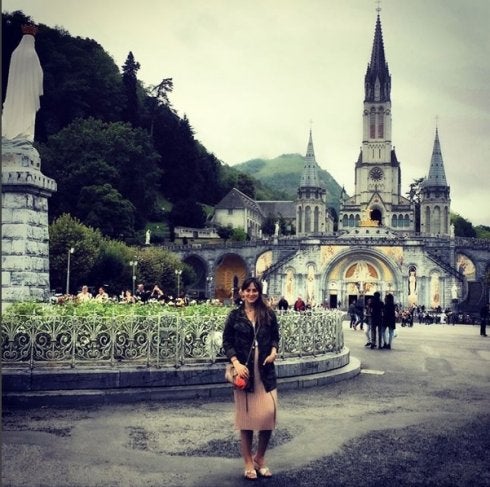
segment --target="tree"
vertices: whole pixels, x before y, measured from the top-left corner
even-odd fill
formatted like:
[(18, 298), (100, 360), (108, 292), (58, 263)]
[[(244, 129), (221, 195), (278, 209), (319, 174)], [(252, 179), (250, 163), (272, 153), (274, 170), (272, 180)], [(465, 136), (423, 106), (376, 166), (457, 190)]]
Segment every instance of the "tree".
[(420, 201), (422, 185), (424, 178), (422, 177), (417, 179), (413, 180), (409, 187), (410, 188), (406, 195), (410, 202), (414, 205), (415, 211), (415, 231), (420, 233)]
[(488, 226), (483, 225), (479, 225), (475, 227), (476, 235), (477, 233), (477, 238), (486, 239), (490, 239), (490, 227)]
[(232, 234), (231, 239), (238, 242), (241, 241), (245, 241), (249, 239), (249, 237), (243, 228), (234, 228)]
[(84, 222), (88, 225), (99, 229), (105, 235), (114, 238), (128, 238), (134, 235), (135, 209), (133, 204), (125, 198), (109, 184), (99, 185), (86, 186), (81, 189), (79, 199), (77, 206), (77, 213)]
[(134, 256), (135, 251), (122, 242), (116, 240), (104, 239), (101, 245), (100, 251), (90, 273), (88, 282), (92, 283), (97, 288), (103, 285), (110, 296), (119, 295), (121, 291), (132, 287), (132, 275), (129, 263)]
[(67, 214), (63, 214), (52, 223), (49, 228), (50, 242), (49, 241), (51, 287), (65, 289), (67, 270), (68, 253), (70, 248), (74, 248), (74, 252), (71, 258), (70, 267), (71, 275), (70, 290), (74, 291), (82, 285), (88, 283), (88, 278), (98, 256), (102, 243), (102, 236), (100, 232), (84, 225), (77, 219)]
[(126, 100), (124, 107), (122, 116), (124, 121), (131, 123), (135, 127), (140, 126), (140, 104), (138, 94), (138, 86), (137, 73), (140, 68), (140, 64), (136, 62), (133, 53), (130, 51), (122, 68), (123, 73), (122, 78), (123, 89)]
[(233, 228), (229, 225), (225, 227), (223, 226), (218, 226), (216, 230), (219, 237), (225, 240), (226, 241), (231, 238), (231, 237), (233, 233)]
[(179, 225), (197, 228), (203, 228), (206, 221), (206, 215), (202, 205), (201, 205), (192, 199), (185, 199), (174, 204), (169, 216), (171, 222), (174, 227)]
[(149, 215), (152, 214), (157, 200), (160, 171), (158, 167), (159, 156), (154, 150), (149, 135), (142, 129), (135, 129), (127, 124), (119, 123), (107, 123), (90, 118), (83, 120), (76, 120), (57, 134), (50, 137), (47, 143), (40, 146), (40, 151), (43, 162), (43, 172), (57, 181), (58, 190), (50, 200), (50, 215), (53, 219), (63, 213), (70, 213), (83, 221), (87, 216), (86, 206), (80, 206), (78, 201), (81, 190), (88, 186), (101, 186), (108, 184), (135, 207), (135, 228), (143, 228)]
[(476, 232), (471, 222), (462, 217), (458, 214), (451, 214), (451, 222), (454, 226), (455, 236), (461, 237), (465, 237), (476, 238)]
[(236, 188), (249, 197), (254, 200), (256, 196), (256, 192), (253, 178), (243, 173), (239, 173), (236, 183)]
[(276, 218), (273, 214), (268, 214), (265, 219), (261, 227), (262, 232), (264, 235), (273, 236), (275, 232), (275, 228)]
[(167, 94), (173, 91), (173, 82), (172, 78), (164, 78), (159, 84), (150, 86), (147, 91), (148, 95), (146, 103), (150, 113), (150, 134), (153, 138), (154, 130), (154, 124), (156, 115), (159, 108), (163, 106), (169, 107), (171, 110), (171, 104)]

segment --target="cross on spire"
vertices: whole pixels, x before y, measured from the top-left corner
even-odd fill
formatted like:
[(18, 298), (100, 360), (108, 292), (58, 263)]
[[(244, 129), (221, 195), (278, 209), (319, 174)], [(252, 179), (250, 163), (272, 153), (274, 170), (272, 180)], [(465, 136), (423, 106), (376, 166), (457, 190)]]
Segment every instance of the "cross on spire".
[(381, 1), (382, 0), (376, 0), (377, 5), (376, 10), (378, 12), (378, 16), (381, 10), (381, 5), (380, 7)]

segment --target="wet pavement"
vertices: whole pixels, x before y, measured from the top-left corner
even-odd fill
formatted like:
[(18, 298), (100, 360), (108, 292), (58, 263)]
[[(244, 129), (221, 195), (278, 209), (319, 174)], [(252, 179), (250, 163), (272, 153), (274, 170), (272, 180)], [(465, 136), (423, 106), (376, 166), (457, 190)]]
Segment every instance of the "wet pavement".
[[(24, 410), (4, 410), (2, 425), (2, 485), (16, 487), (97, 487), (191, 487), (250, 485), (241, 478), (242, 469), (237, 433), (233, 431), (233, 405), (231, 396), (212, 400), (193, 400), (112, 405), (89, 408), (40, 408)], [(363, 332), (351, 330), (345, 321), (345, 344), (362, 364), (361, 374), (353, 379), (322, 387), (279, 392), (278, 426), (274, 433), (267, 460), (275, 478), (270, 481), (260, 480), (258, 484), (294, 486), (288, 480), (290, 472), (300, 472), (313, 462), (327, 458), (343, 449), (347, 443), (383, 431), (423, 426), (438, 432), (452, 430), (475, 418), (487, 417), (490, 413), (490, 338), (479, 337), (479, 326), (463, 325), (416, 325), (412, 328), (399, 328), (391, 350), (372, 350), (365, 347), (366, 338)], [(337, 485), (333, 479), (326, 478), (324, 485)], [(306, 478), (300, 485), (309, 485)]]

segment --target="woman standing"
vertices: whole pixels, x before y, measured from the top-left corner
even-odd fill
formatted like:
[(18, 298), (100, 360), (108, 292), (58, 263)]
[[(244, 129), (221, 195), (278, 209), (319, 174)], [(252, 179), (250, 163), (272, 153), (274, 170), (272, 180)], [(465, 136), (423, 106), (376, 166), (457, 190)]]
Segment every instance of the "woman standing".
[[(265, 455), (272, 432), (276, 425), (277, 407), (277, 380), (274, 362), (276, 358), (279, 344), (279, 330), (276, 315), (263, 300), (261, 283), (257, 278), (246, 278), (240, 289), (242, 304), (230, 312), (226, 322), (223, 334), (223, 347), (227, 356), (234, 366), (239, 376), (249, 381), (244, 390), (234, 390), (235, 412), (235, 428), (240, 430), (241, 452), (245, 466), (244, 477), (249, 480), (256, 480), (257, 476), (268, 477), (272, 475), (265, 461)], [(254, 456), (252, 449), (254, 431), (258, 431), (258, 445)]]
[(383, 320), (383, 324), (386, 331), (388, 335), (388, 339), (385, 338), (385, 343), (384, 348), (391, 349), (391, 346), (396, 325), (396, 308), (394, 302), (394, 296), (391, 294), (387, 294), (385, 297), (385, 302)]
[(378, 347), (379, 349), (383, 348), (384, 344), (384, 339), (383, 335), (384, 331), (383, 326), (383, 311), (384, 303), (381, 301), (380, 294), (377, 290), (373, 296), (371, 303), (371, 331), (372, 335), (371, 340), (371, 344), (370, 348), (372, 349), (376, 348), (376, 335), (378, 335)]

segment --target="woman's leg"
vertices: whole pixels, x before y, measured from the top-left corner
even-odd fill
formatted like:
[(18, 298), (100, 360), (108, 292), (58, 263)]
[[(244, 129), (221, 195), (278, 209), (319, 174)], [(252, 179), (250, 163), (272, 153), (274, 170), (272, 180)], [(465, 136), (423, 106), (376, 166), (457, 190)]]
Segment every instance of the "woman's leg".
[(378, 330), (378, 348), (382, 348), (384, 346), (385, 336), (385, 328), (382, 326), (380, 326)]
[(366, 329), (365, 334), (367, 338), (367, 345), (370, 344), (371, 344), (371, 325), (369, 321), (367, 321), (366, 324)]
[(376, 346), (376, 330), (377, 326), (375, 323), (371, 323), (371, 348), (375, 348)]
[(265, 464), (265, 454), (272, 434), (272, 430), (259, 430), (258, 441), (257, 452), (254, 459), (257, 466), (262, 468)]
[(246, 470), (250, 470), (254, 469), (252, 452), (253, 434), (253, 430), (240, 430), (241, 441), (240, 448), (242, 457), (244, 461)]
[(394, 333), (394, 329), (390, 328), (387, 329), (388, 335), (388, 345), (391, 349), (391, 346), (393, 338)]

